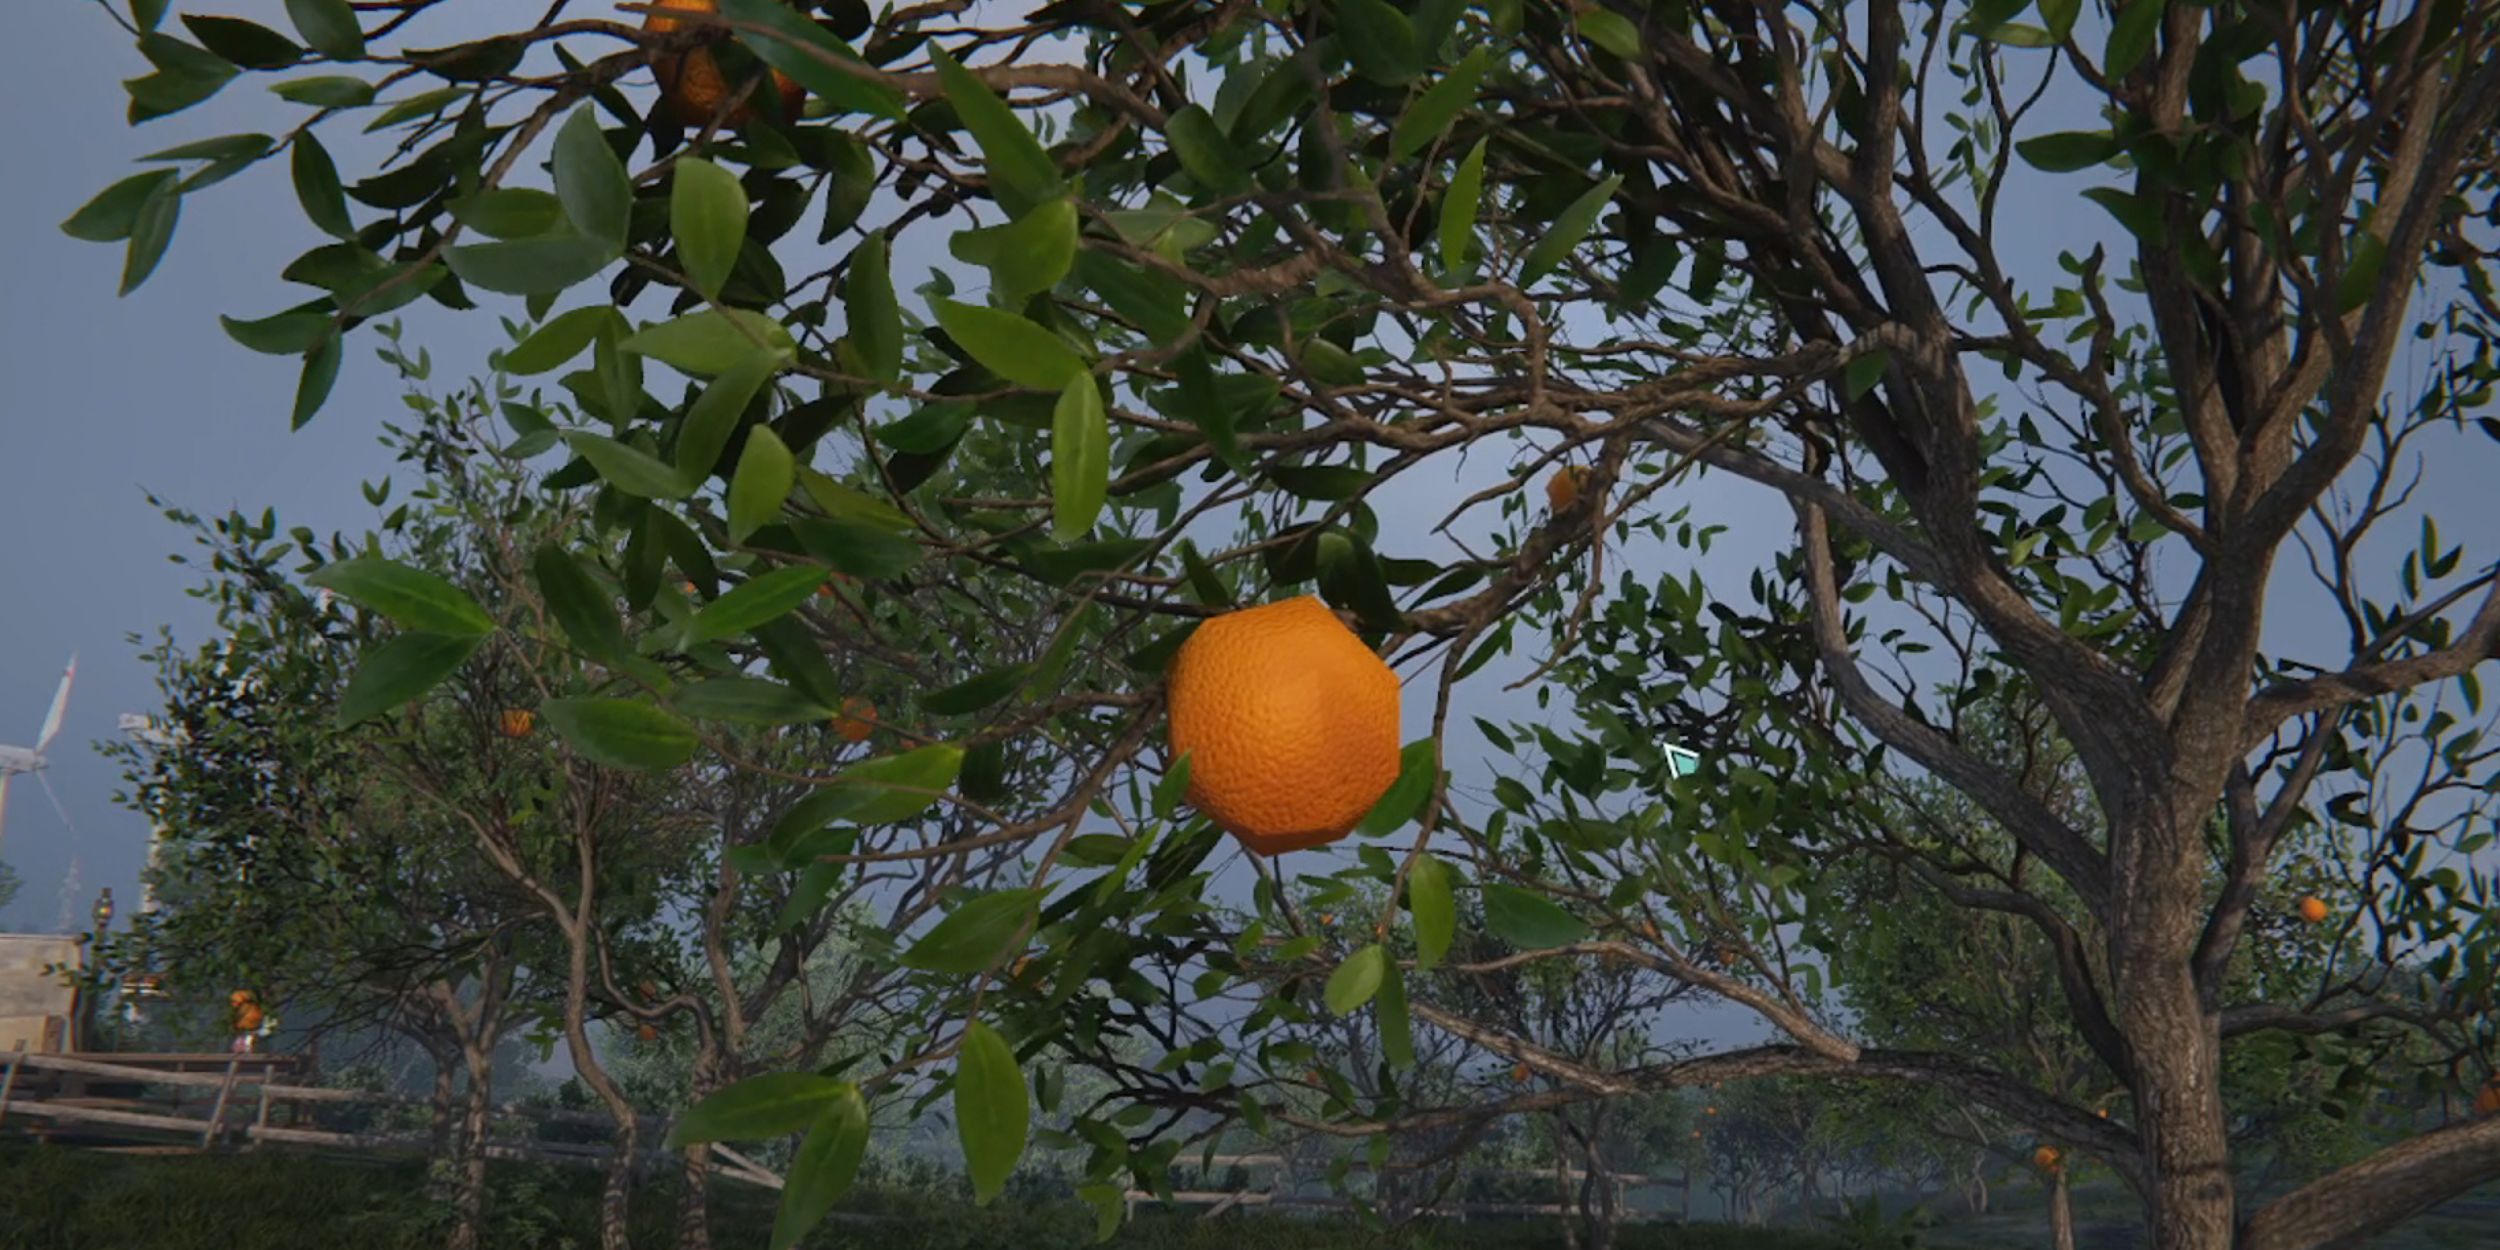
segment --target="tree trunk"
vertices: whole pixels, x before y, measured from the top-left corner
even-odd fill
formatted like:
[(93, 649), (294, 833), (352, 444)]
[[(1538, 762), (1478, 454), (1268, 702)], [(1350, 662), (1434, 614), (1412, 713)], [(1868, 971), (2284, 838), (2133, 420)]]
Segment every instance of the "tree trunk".
[(2152, 1179), (2150, 1250), (2226, 1250), (2234, 1244), (2237, 1214), (2222, 1092), (2219, 1020), (2203, 1005), (2192, 966), (2201, 932), (2203, 845), (2155, 832), (2141, 839), (2147, 844), (2135, 863), (2120, 866), (2126, 902), (2112, 944), (2123, 948), (2111, 962), (2118, 971), (2116, 1013), (2134, 1065), (2138, 1127)]
[(2071, 1207), (2069, 1178), (2065, 1169), (2061, 1168), (2052, 1173), (2049, 1202), (2053, 1250), (2075, 1250), (2075, 1232)]
[(487, 1152), (493, 1071), (491, 1040), (483, 1037), (463, 1037), (461, 1054), (466, 1068), (468, 1087), (454, 1154), (457, 1175), (454, 1206), (456, 1218), (446, 1250), (478, 1250), (482, 1243), (488, 1174)]
[[(710, 1250), (708, 1219), (708, 1189), (711, 1172), (709, 1145), (697, 1144), (684, 1149), (678, 1216), (677, 1250)], [(693, 1064), (689, 1086), (688, 1105), (698, 1102), (723, 1084), (715, 1077), (720, 1067), (711, 1052), (710, 1033), (705, 1031)]]

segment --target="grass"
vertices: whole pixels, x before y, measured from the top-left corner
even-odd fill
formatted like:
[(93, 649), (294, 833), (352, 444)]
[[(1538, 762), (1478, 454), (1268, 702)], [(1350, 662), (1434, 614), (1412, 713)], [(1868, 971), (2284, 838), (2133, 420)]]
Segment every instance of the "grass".
[[(414, 1163), (348, 1161), (283, 1154), (152, 1157), (116, 1156), (64, 1148), (0, 1144), (0, 1248), (33, 1250), (433, 1250), (443, 1242), (442, 1211), (425, 1197), (425, 1169)], [(1450, 1224), (1386, 1235), (1349, 1221), (1260, 1216), (1204, 1222), (1188, 1215), (1143, 1212), (1107, 1244), (1118, 1250), (1542, 1250), (1561, 1241), (1552, 1222)], [(863, 1194), (846, 1209), (925, 1212), (917, 1219), (828, 1224), (803, 1244), (820, 1250), (1077, 1250), (1091, 1244), (1092, 1215), (1073, 1203), (976, 1209), (940, 1194)], [(557, 1171), (498, 1164), (485, 1244), (495, 1250), (592, 1250), (599, 1178), (585, 1171)], [(1620, 1250), (1836, 1250), (1836, 1242), (1790, 1230), (1640, 1225), (1622, 1229)], [(716, 1250), (758, 1250), (766, 1244), (773, 1212), (770, 1195), (726, 1183), (714, 1191), (712, 1228)], [(649, 1250), (675, 1246), (673, 1184), (664, 1180), (638, 1188), (632, 1212), (634, 1246)]]

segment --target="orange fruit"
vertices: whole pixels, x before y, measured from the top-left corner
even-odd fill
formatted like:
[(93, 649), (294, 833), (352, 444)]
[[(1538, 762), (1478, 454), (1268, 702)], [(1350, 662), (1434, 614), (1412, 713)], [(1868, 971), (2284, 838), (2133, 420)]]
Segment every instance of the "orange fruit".
[(658, 1036), (658, 1031), (653, 1025), (643, 1024), (636, 1030), (636, 1035), (639, 1040), (646, 1043), (654, 1041)]
[(2033, 1156), (2034, 1165), (2044, 1171), (2056, 1171), (2060, 1169), (2061, 1153), (2054, 1147), (2045, 1145), (2038, 1148)]
[(499, 729), (503, 736), (516, 739), (528, 736), (534, 728), (534, 713), (527, 709), (512, 708), (503, 710), (499, 717)]
[(1512, 1071), (1512, 1076), (1515, 1082), (1524, 1083), (1530, 1079), (1531, 1071), (1527, 1063), (1521, 1062), (1515, 1065)]
[(2324, 901), (2313, 895), (2303, 897), (2298, 904), (2299, 915), (2306, 921), (2313, 924), (2321, 923), (2328, 918), (2328, 908)]
[(1187, 801), (1255, 853), (1269, 855), (1324, 845), (1345, 836), (1371, 809), (1399, 775), (1401, 690), (1396, 674), (1316, 597), (1306, 596), (1225, 614), (1203, 623), (1180, 648), (1169, 669), (1169, 745), (1173, 756), (1192, 759)]
[[(707, 123), (735, 87), (724, 76), (710, 50), (697, 49), (687, 53), (655, 56), (651, 64), (664, 101), (678, 123), (697, 128)], [(805, 99), (805, 89), (776, 69), (771, 75), (774, 88), (779, 91), (782, 117), (795, 120)], [(700, 12), (716, 12), (718, 0), (654, 0), (656, 6)], [(644, 29), (657, 33), (680, 30), (686, 23), (654, 13), (645, 15)], [(725, 127), (744, 125), (753, 115), (752, 105), (743, 102), (723, 120)]]
[(646, 1001), (656, 998), (658, 993), (658, 988), (653, 980), (645, 979), (638, 984), (637, 989), (639, 996)]
[(254, 995), (250, 990), (234, 990), (230, 995), (230, 1005), (240, 1007), (253, 1001)]
[(1717, 1113), (1715, 1106), (1706, 1106), (1703, 1113), (1707, 1116), (1715, 1116)]
[(247, 1003), (242, 1006), (237, 1015), (236, 1024), (238, 1031), (248, 1032), (258, 1029), (264, 1021), (264, 1012), (257, 1004)]
[(2110, 1115), (2108, 1108), (2101, 1108), (2097, 1113), (2099, 1118), (2108, 1119)]
[(2489, 1116), (2500, 1115), (2500, 1076), (2494, 1076), (2481, 1087), (2476, 1096), (2473, 1107), (2479, 1115)]
[(1576, 503), (1592, 472), (1588, 466), (1565, 466), (1549, 478), (1545, 487), (1550, 510), (1555, 513), (1566, 512)]
[(831, 723), (835, 733), (847, 742), (858, 743), (869, 737), (875, 729), (876, 706), (864, 698), (853, 696), (844, 699), (840, 714)]

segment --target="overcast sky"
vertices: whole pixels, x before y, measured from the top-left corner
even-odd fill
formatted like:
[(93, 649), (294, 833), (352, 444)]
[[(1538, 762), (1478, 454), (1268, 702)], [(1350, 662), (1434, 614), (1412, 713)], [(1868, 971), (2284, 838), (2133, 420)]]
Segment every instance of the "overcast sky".
[[(56, 1), (24, 6), (0, 52), (0, 102), (17, 122), (0, 134), (0, 161), (12, 193), (0, 198), (0, 241), (10, 278), (0, 364), (16, 382), (0, 407), (0, 641), (0, 742), (30, 743), (62, 667), (76, 650), (81, 673), (49, 778), (76, 823), (68, 829), (30, 779), (13, 786), (0, 854), (27, 882), (0, 930), (49, 931), (67, 914), (80, 926), (99, 886), (111, 885), (126, 911), (136, 905), (147, 831), (139, 817), (113, 804), (116, 770), (87, 744), (114, 735), (116, 714), (150, 710), (153, 680), (127, 636), (169, 626), (194, 646), (207, 634), (208, 614), (184, 593), (196, 575), (167, 561), (187, 540), (144, 503), (143, 489), (201, 513), (274, 506), (287, 523), (360, 531), (374, 519), (357, 486), (392, 470), (374, 439), (381, 418), (400, 411), (399, 388), (367, 332), (354, 337), (332, 402), (308, 430), (286, 429), (296, 362), (247, 352), (223, 335), (217, 314), (266, 315), (303, 298), (276, 276), (286, 261), (313, 241), (278, 160), (187, 200), (171, 251), (149, 284), (127, 299), (114, 296), (122, 248), (69, 240), (56, 226), (94, 192), (133, 171), (132, 157), (188, 140), (239, 131), (277, 132), (302, 113), (266, 93), (267, 75), (242, 77), (205, 105), (134, 130), (124, 125), (121, 80), (146, 71), (126, 35), (93, 5)], [(2007, 187), (2007, 228), (2032, 233), (2014, 246), (2018, 277), (2050, 278), (2057, 247), (2082, 250), (2115, 232), (2102, 213), (2074, 196), (2078, 182), (2023, 174)], [(1787, 537), (1788, 513), (1771, 495), (1721, 479), (1678, 492), (1705, 519), (1737, 527), (1719, 567), (1733, 571)], [(451, 316), (423, 301), (405, 310), (410, 342), (432, 350), (439, 388), (459, 385), (503, 339), (492, 316)], [(2434, 468), (2427, 498), (2440, 501), (2454, 534), (2493, 529), (2488, 456)], [(1391, 517), (1433, 509), (1505, 474), (1506, 464), (1490, 456), (1402, 479), (1382, 508)], [(1532, 691), (1503, 697), (1497, 688), (1540, 657), (1530, 653), (1471, 682), (1470, 714), (1533, 715)], [(346, 125), (323, 131), (348, 176), (370, 167), (376, 149)], [(281, 0), (231, 0), (208, 8), (286, 28)], [(2093, 121), (2053, 98), (2039, 130), (2087, 128)], [(1410, 737), (1429, 721), (1429, 679), (1410, 686)], [(475, 20), (501, 6), (458, 5), (453, 16)], [(75, 892), (63, 893), (73, 853), (84, 867)], [(428, 42), (451, 43), (463, 34), (437, 25)], [(1466, 729), (1455, 758), (1471, 759), (1474, 734)], [(1408, 547), (1394, 555), (1447, 554)]]

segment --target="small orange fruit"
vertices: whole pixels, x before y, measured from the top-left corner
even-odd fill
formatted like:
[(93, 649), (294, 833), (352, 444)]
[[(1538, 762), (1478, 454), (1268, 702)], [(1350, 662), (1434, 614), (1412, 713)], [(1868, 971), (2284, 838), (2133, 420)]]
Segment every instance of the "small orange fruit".
[(1691, 1136), (1695, 1139), (1700, 1139), (1703, 1135), (1700, 1130), (1697, 1129), (1692, 1131)]
[(1516, 1064), (1512, 1071), (1513, 1081), (1520, 1083), (1525, 1083), (1530, 1079), (1531, 1071), (1528, 1065), (1524, 1061)]
[(2321, 923), (2327, 919), (2329, 913), (2326, 903), (2317, 896), (2303, 896), (2298, 905), (2298, 914), (2307, 922), (2313, 924)]
[(646, 1023), (638, 1027), (636, 1031), (636, 1037), (641, 1041), (646, 1043), (654, 1041), (658, 1038), (658, 1031), (655, 1026)]
[[(679, 123), (688, 126), (703, 126), (733, 90), (709, 49), (697, 49), (688, 53), (653, 57), (652, 68), (664, 100)], [(782, 117), (795, 120), (805, 100), (805, 89), (776, 69), (771, 76), (774, 88), (779, 91)], [(707, 12), (717, 11), (717, 0), (653, 0), (658, 7)], [(686, 23), (654, 13), (645, 15), (644, 29), (657, 33), (679, 30)], [(727, 127), (741, 126), (753, 116), (752, 104), (743, 103), (723, 120)]]
[(1228, 613), (1201, 624), (1176, 654), (1168, 673), (1170, 752), (1192, 758), (1187, 801), (1257, 854), (1270, 855), (1324, 845), (1345, 836), (1373, 807), (1399, 775), (1401, 691), (1396, 674), (1316, 597), (1303, 597)]
[(2055, 1147), (2045, 1145), (2038, 1148), (2033, 1154), (2033, 1163), (2039, 1169), (2052, 1172), (2060, 1170), (2061, 1154)]
[(642, 999), (646, 1001), (652, 1000), (658, 996), (658, 988), (653, 980), (646, 979), (637, 984), (637, 992)]
[(1707, 1116), (1716, 1116), (1718, 1113), (1715, 1106), (1706, 1106), (1703, 1113)]
[(856, 743), (866, 740), (875, 730), (876, 706), (865, 698), (853, 696), (843, 699), (841, 714), (831, 722), (836, 734), (847, 742)]
[(1588, 466), (1565, 466), (1548, 479), (1545, 489), (1551, 511), (1558, 514), (1567, 511), (1576, 504), (1592, 473)]
[(2110, 1111), (2106, 1108), (2101, 1108), (2097, 1113), (2099, 1118), (2106, 1119), (2110, 1118)]
[(499, 716), (499, 729), (502, 735), (508, 738), (516, 739), (528, 736), (534, 728), (534, 714), (530, 709), (510, 708), (502, 711)]
[(2488, 1116), (2500, 1115), (2500, 1075), (2495, 1075), (2480, 1088), (2474, 1102), (2474, 1108), (2479, 1115)]
[(1325, 913), (1320, 917), (1322, 927), (1332, 927), (1336, 924), (1336, 919), (1333, 913)]

